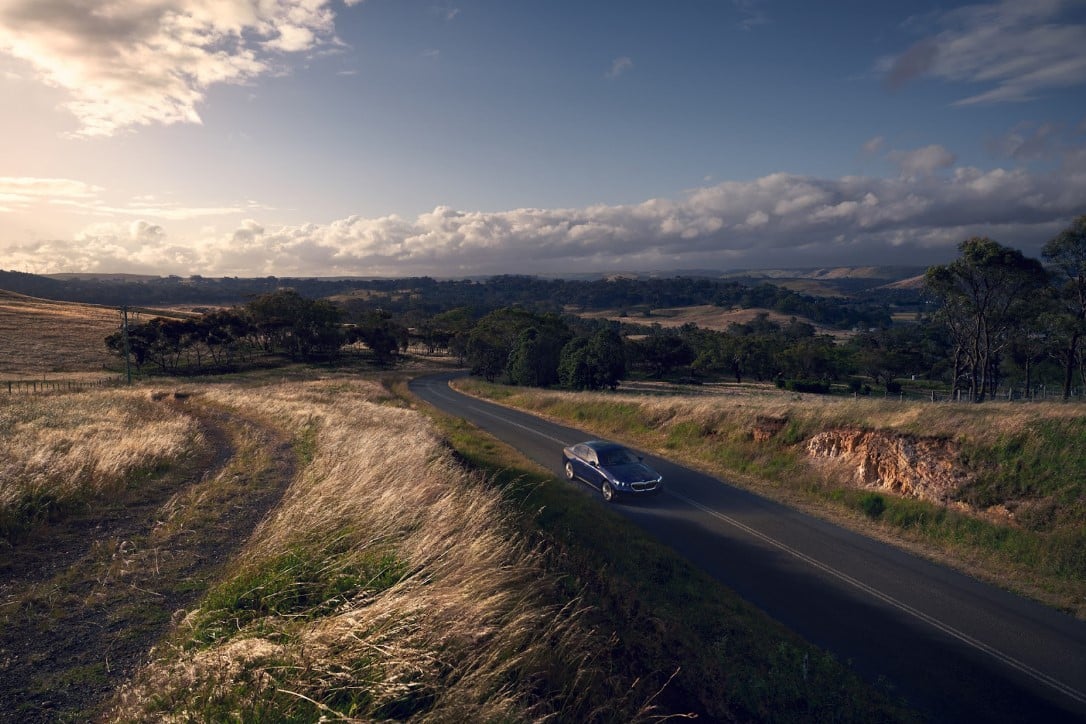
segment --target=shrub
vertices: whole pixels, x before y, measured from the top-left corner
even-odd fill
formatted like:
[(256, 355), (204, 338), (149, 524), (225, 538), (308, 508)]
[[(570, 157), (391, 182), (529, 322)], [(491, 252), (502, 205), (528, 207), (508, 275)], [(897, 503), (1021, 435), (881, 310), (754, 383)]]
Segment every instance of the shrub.
[(886, 508), (886, 504), (884, 498), (879, 494), (870, 492), (864, 494), (859, 500), (859, 505), (861, 509), (869, 518), (876, 519), (880, 517)]

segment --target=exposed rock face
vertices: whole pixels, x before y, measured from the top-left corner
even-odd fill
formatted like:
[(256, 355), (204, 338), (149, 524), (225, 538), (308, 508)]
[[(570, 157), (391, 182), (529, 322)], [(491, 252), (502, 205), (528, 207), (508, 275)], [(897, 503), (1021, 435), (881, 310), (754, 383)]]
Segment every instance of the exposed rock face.
[(752, 431), (753, 439), (757, 442), (764, 442), (770, 439), (780, 432), (787, 422), (787, 418), (783, 417), (774, 417), (762, 415), (757, 417), (756, 423)]
[(922, 438), (879, 432), (842, 429), (823, 432), (812, 437), (806, 444), (806, 450), (811, 457), (836, 459), (854, 473), (854, 484), (870, 489), (881, 490), (903, 496), (919, 498), (942, 504), (952, 503), (954, 494), (970, 478), (958, 462), (958, 448), (951, 441), (932, 438)]

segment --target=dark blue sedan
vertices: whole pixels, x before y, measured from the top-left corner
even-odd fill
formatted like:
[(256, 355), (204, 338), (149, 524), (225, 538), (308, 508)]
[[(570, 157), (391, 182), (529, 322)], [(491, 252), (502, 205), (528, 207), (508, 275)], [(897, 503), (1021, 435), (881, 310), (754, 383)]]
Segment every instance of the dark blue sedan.
[(563, 449), (563, 459), (565, 475), (570, 480), (579, 479), (599, 490), (604, 500), (610, 502), (620, 495), (638, 496), (651, 495), (660, 492), (662, 476), (644, 463), (641, 457), (628, 449), (615, 443), (595, 440), (572, 445)]

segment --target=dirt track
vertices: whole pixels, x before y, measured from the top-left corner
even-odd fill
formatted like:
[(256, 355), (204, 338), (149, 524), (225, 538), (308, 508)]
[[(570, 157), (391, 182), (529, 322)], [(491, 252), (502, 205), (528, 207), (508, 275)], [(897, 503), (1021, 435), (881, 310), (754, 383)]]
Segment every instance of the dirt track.
[(0, 550), (0, 722), (84, 721), (93, 717), (97, 706), (144, 662), (148, 652), (185, 608), (192, 606), (279, 499), (295, 475), (295, 456), (287, 436), (270, 426), (190, 399), (163, 400), (199, 421), (206, 443), (198, 454), (129, 491), (123, 500), (103, 501), (101, 506), (36, 532), (7, 551)]

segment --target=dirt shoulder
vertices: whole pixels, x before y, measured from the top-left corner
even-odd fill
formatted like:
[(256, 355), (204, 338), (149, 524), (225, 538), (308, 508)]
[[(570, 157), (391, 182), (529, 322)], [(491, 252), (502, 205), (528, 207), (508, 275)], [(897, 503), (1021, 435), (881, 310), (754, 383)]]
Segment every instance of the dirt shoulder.
[(288, 437), (269, 424), (193, 399), (169, 396), (161, 401), (199, 422), (206, 443), (196, 454), (162, 473), (140, 480), (119, 499), (35, 532), (0, 558), (0, 721), (39, 722), (90, 720), (105, 697), (137, 669), (177, 616), (198, 599), (281, 496), (295, 475), (296, 458)]

